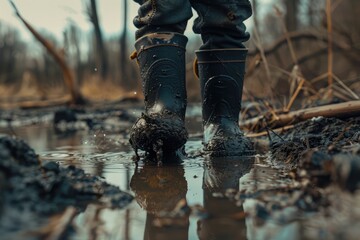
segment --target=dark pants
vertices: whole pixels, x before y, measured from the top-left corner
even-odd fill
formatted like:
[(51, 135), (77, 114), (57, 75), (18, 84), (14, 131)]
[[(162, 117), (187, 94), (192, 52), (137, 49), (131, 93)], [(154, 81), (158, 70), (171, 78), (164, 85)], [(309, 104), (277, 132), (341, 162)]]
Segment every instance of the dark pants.
[(249, 0), (134, 0), (141, 5), (137, 15), (134, 19), (134, 25), (139, 29), (136, 33), (136, 39), (137, 39), (149, 33), (160, 32), (177, 32), (183, 34), (187, 24), (188, 19), (192, 17), (191, 6), (196, 10), (198, 14), (193, 27), (194, 32), (201, 35), (203, 42), (201, 49), (244, 48), (243, 42), (249, 40), (249, 35), (243, 22), (251, 16), (252, 12), (251, 5)]

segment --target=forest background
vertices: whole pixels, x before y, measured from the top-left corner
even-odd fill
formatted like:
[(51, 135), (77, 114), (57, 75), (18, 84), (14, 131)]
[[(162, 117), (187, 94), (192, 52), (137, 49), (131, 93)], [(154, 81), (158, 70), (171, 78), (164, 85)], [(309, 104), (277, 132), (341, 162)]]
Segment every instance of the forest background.
[[(51, 0), (13, 1), (18, 11), (18, 16), (10, 1), (0, 0), (0, 103), (17, 104), (26, 101), (39, 101), (71, 98), (69, 88), (74, 87), (84, 98), (95, 101), (111, 101), (130, 98), (142, 98), (141, 83), (136, 63), (128, 58), (133, 50), (135, 28), (132, 24), (132, 19), (136, 14), (138, 5), (131, 0), (116, 0), (98, 1), (94, 0), (70, 1)], [(358, 99), (360, 70), (360, 23), (357, 19), (360, 8), (360, 0), (252, 0), (254, 15), (246, 23), (252, 38), (247, 43), (249, 50), (244, 98), (252, 100), (263, 99), (270, 99), (286, 107), (291, 107), (291, 101), (300, 96), (307, 100), (305, 104), (311, 105), (316, 100), (334, 98), (346, 101)], [(192, 22), (196, 15), (194, 11), (194, 18), (189, 22), (186, 34), (189, 38), (187, 50), (187, 84), (189, 101), (200, 101), (198, 80), (194, 77), (192, 68), (195, 52), (201, 44), (200, 37), (192, 33)], [(65, 78), (64, 69), (49, 51), (49, 46), (61, 58), (69, 71), (73, 82), (69, 85)], [(21, 16), (49, 45), (47, 49), (29, 31), (21, 21)]]

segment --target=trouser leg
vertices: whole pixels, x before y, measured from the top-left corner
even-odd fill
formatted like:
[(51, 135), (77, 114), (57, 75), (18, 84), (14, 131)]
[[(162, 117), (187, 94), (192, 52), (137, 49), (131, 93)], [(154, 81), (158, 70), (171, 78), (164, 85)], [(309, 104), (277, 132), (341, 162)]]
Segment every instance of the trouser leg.
[(161, 32), (174, 32), (183, 34), (187, 25), (187, 20), (191, 18), (192, 16), (191, 6), (189, 0), (133, 0), (141, 5), (138, 11), (138, 15), (133, 20), (134, 24), (138, 29), (136, 33), (136, 39), (150, 33)]
[(176, 151), (184, 145), (187, 139), (187, 133), (184, 122), (186, 105), (187, 103), (185, 73), (185, 53), (186, 45), (188, 40), (183, 34), (186, 27), (187, 21), (192, 15), (191, 8), (189, 0), (135, 0), (141, 4), (138, 14), (134, 19), (134, 23), (138, 30), (136, 33), (137, 40), (135, 44), (137, 59), (143, 84), (145, 111), (132, 128), (130, 134), (130, 142), (135, 151), (138, 149), (144, 150), (151, 155), (155, 155), (159, 164), (161, 164), (163, 159), (163, 153)]
[(200, 49), (213, 49), (236, 48), (244, 48), (243, 42), (247, 41), (249, 38), (249, 33), (246, 32), (246, 28), (243, 22), (251, 16), (252, 14), (251, 4), (249, 0), (190, 0), (192, 7), (197, 11), (198, 15), (194, 23), (193, 29), (195, 33), (201, 34), (203, 44)]
[(196, 52), (198, 63), (198, 71), (200, 80), (203, 112), (204, 142), (204, 150), (211, 156), (219, 157), (230, 156), (241, 156), (254, 154), (252, 143), (249, 139), (245, 138), (238, 125), (241, 104), (245, 67), (245, 62), (247, 51), (242, 43), (249, 39), (249, 37), (244, 24), (244, 20), (250, 17), (252, 13), (250, 2), (247, 0), (191, 0), (192, 5), (198, 13), (198, 17), (194, 24), (194, 31), (201, 34), (203, 44), (198, 52)]

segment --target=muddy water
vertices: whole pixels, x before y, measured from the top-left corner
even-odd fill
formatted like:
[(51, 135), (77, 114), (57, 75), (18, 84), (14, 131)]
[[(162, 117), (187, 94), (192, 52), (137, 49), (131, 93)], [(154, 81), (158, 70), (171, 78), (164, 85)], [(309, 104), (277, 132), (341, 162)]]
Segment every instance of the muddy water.
[[(169, 163), (160, 168), (152, 164), (142, 162), (136, 167), (133, 161), (133, 153), (128, 143), (126, 136), (109, 131), (99, 130), (87, 131), (87, 130), (64, 133), (56, 132), (51, 124), (47, 123), (38, 124), (0, 129), (0, 133), (14, 134), (28, 142), (40, 156), (41, 159), (55, 161), (65, 165), (75, 165), (83, 169), (88, 173), (100, 176), (110, 183), (116, 185), (135, 196), (135, 201), (125, 209), (121, 210), (101, 209), (95, 205), (91, 205), (75, 218), (76, 232), (75, 239), (237, 239), (246, 238), (246, 229), (242, 208), (237, 206), (235, 201), (223, 197), (226, 189), (238, 189), (239, 178), (251, 169), (252, 161), (247, 159), (243, 169), (238, 160), (232, 161), (225, 164), (215, 164), (201, 157), (184, 158), (180, 160), (169, 159)], [(198, 150), (201, 149), (201, 139), (197, 136), (201, 127), (199, 115), (194, 109), (193, 118), (187, 122), (191, 137), (186, 145), (187, 152), (197, 155)], [(193, 209), (191, 214), (186, 210), (182, 217), (170, 218), (165, 216), (180, 204), (182, 199), (186, 199), (187, 204)], [(124, 129), (131, 126), (124, 124)], [(176, 215), (181, 214), (181, 209)]]

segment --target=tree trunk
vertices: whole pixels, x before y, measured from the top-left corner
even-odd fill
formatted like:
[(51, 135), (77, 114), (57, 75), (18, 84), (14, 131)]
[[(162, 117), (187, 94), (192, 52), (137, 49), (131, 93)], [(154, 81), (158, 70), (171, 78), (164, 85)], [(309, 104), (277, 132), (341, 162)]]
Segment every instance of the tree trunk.
[(258, 22), (258, 1), (256, 0), (252, 0), (253, 17), (253, 20), (256, 27), (259, 27)]
[(104, 44), (102, 33), (99, 22), (96, 3), (96, 0), (90, 0), (90, 3), (89, 16), (94, 28), (95, 38), (96, 38), (97, 52), (98, 59), (97, 63), (98, 63), (100, 67), (99, 68), (101, 75), (101, 76), (104, 80), (107, 77), (108, 73), (108, 63), (106, 50)]
[(298, 22), (297, 15), (298, 17), (299, 4), (300, 0), (284, 0), (285, 2), (286, 11), (285, 20), (286, 26), (288, 31), (294, 31), (298, 29)]
[(121, 84), (125, 86), (126, 85), (125, 82), (128, 78), (129, 74), (128, 75), (127, 64), (127, 26), (128, 10), (127, 6), (128, 2), (127, 0), (122, 0), (123, 2), (123, 31), (120, 38), (120, 68)]

